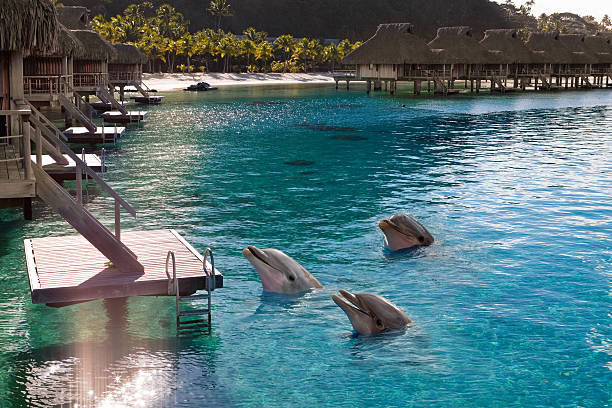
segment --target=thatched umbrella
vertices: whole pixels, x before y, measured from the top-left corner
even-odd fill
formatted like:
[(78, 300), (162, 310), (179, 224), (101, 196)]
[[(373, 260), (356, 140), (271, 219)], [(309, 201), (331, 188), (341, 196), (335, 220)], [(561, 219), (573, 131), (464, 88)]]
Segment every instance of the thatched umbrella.
[(86, 7), (76, 6), (63, 6), (57, 7), (58, 21), (66, 27), (71, 30), (84, 30), (89, 29), (88, 22), (89, 24), (89, 11)]
[(532, 54), (518, 36), (516, 29), (491, 29), (485, 31), (485, 36), (480, 42), (481, 45), (490, 52), (500, 52), (503, 54), (503, 58), (509, 63), (516, 64), (526, 64), (531, 63), (533, 59)]
[(609, 39), (604, 36), (594, 35), (586, 36), (584, 40), (585, 45), (589, 50), (593, 54), (597, 57), (598, 63), (603, 64), (612, 64), (612, 50), (611, 39)]
[(436, 37), (427, 44), (433, 49), (442, 49), (447, 51), (453, 56), (457, 63), (464, 64), (492, 64), (509, 63), (509, 61), (505, 61), (501, 53), (494, 52), (490, 52), (480, 44), (474, 36), (471, 28), (466, 26), (458, 26), (454, 27), (442, 27), (438, 29)]
[(581, 34), (559, 34), (559, 40), (564, 47), (569, 51), (572, 57), (571, 64), (593, 64), (598, 62), (598, 58), (594, 54), (593, 55), (585, 44), (585, 36)]
[(71, 30), (75, 37), (84, 45), (84, 52), (78, 56), (78, 59), (83, 60), (105, 60), (114, 58), (117, 54), (115, 48), (96, 32), (89, 30)]
[(415, 35), (413, 25), (409, 23), (396, 23), (392, 24), (383, 24), (379, 25), (374, 36), (369, 39), (356, 49), (344, 57), (342, 61), (343, 64), (435, 64), (440, 63), (440, 58), (438, 54), (432, 52), (423, 39)]
[(146, 56), (135, 46), (131, 44), (112, 44), (116, 52), (116, 56), (111, 59), (110, 64), (145, 64), (148, 60)]
[(26, 51), (51, 52), (56, 45), (59, 28), (54, 7), (49, 0), (1, 0), (0, 5), (0, 51)]
[(559, 32), (531, 32), (526, 43), (527, 48), (531, 50), (533, 54), (533, 63), (540, 64), (568, 64), (573, 62), (574, 58), (566, 47), (563, 47), (559, 40)]

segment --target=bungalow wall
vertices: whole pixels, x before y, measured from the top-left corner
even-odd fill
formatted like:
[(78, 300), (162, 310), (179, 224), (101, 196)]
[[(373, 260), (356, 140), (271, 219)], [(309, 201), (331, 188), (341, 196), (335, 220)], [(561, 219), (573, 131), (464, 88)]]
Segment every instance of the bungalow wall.
[(108, 64), (106, 60), (75, 60), (73, 65), (74, 79), (74, 86), (80, 90), (84, 90), (83, 88), (91, 90), (100, 86), (106, 86), (108, 83)]
[(364, 64), (362, 65), (358, 65), (357, 73), (359, 78), (366, 79), (373, 79), (396, 80), (399, 76), (403, 76), (403, 72), (397, 72), (402, 71), (403, 65), (387, 64)]
[(113, 63), (108, 65), (109, 77), (109, 81), (122, 82), (130, 82), (134, 81), (139, 82), (141, 81), (142, 68), (142, 64), (121, 64)]

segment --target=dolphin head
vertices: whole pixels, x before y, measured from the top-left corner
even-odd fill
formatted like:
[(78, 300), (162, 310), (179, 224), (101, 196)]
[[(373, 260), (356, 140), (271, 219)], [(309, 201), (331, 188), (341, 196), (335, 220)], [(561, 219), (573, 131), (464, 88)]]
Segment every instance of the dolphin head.
[(249, 246), (243, 250), (243, 254), (255, 268), (260, 278), (264, 291), (270, 292), (287, 293), (296, 293), (304, 291), (311, 288), (322, 288), (321, 283), (303, 267), (293, 259), (279, 250), (270, 248), (266, 249), (260, 249), (254, 246)]
[(394, 215), (388, 219), (384, 219), (379, 222), (379, 226), (385, 236), (385, 246), (393, 251), (418, 246), (426, 246), (431, 245), (434, 241), (433, 237), (426, 228), (412, 217), (406, 214), (401, 213)]
[(353, 294), (344, 290), (340, 290), (339, 293), (342, 297), (335, 294), (332, 297), (333, 301), (345, 312), (353, 327), (358, 333), (367, 335), (376, 334), (388, 329), (402, 329), (413, 321), (401, 310), (384, 298), (378, 295), (369, 293), (361, 293)]

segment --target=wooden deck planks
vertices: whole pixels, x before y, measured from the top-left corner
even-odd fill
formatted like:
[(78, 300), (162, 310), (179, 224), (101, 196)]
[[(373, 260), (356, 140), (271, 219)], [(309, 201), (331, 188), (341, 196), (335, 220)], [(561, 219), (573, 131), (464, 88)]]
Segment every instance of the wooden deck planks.
[[(107, 259), (80, 235), (64, 237), (49, 237), (29, 240), (25, 240), (26, 256), (31, 286), (33, 303), (62, 303), (75, 302), (100, 298), (148, 295), (166, 295), (168, 279), (165, 269), (165, 259), (169, 250), (174, 251), (177, 263), (177, 274), (182, 292), (189, 293), (204, 288), (205, 282), (203, 278), (201, 255), (173, 230), (157, 230), (155, 231), (135, 231), (122, 233), (122, 240), (138, 257), (145, 269), (143, 274), (120, 270), (106, 266)], [(223, 276), (216, 270), (215, 280), (217, 288), (223, 286)], [(168, 273), (172, 275), (171, 265)]]

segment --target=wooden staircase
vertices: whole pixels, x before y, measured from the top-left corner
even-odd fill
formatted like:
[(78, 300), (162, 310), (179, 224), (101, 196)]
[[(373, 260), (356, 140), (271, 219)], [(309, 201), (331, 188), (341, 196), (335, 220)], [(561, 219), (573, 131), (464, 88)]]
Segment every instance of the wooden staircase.
[(111, 106), (124, 115), (128, 115), (128, 112), (123, 105), (116, 100), (105, 87), (101, 86), (96, 92), (96, 96), (103, 102), (108, 104), (110, 102)]
[(144, 89), (141, 83), (135, 81), (133, 84), (135, 87), (144, 97), (149, 98), (150, 96), (148, 91)]
[(495, 83), (495, 84), (501, 93), (505, 93), (506, 89), (506, 87), (503, 82), (502, 77), (494, 76), (491, 79), (492, 82)]
[[(62, 132), (58, 129), (31, 105), (30, 122), (23, 122), (23, 126), (27, 133), (35, 135), (30, 139), (34, 142), (36, 150), (36, 163), (30, 159), (32, 171), (36, 181), (36, 194), (67, 221), (71, 225), (101, 253), (113, 263), (108, 265), (115, 267), (119, 270), (140, 273), (144, 273), (144, 268), (132, 251), (121, 242), (120, 227), (120, 208), (124, 207), (131, 215), (136, 216), (135, 210), (123, 199), (64, 143), (65, 137)], [(115, 234), (110, 231), (83, 206), (82, 191), (82, 179), (83, 173), (97, 184), (115, 200)], [(65, 154), (76, 163), (76, 199), (43, 170), (41, 157), (44, 152), (52, 156), (60, 164), (64, 159)]]
[(64, 95), (60, 94), (58, 98), (60, 105), (81, 123), (89, 132), (94, 133), (97, 131), (97, 126), (92, 122), (90, 118), (86, 115), (68, 98)]
[(434, 85), (434, 90), (440, 92), (444, 95), (448, 95), (448, 88), (444, 81), (438, 75), (434, 73), (433, 77)]

